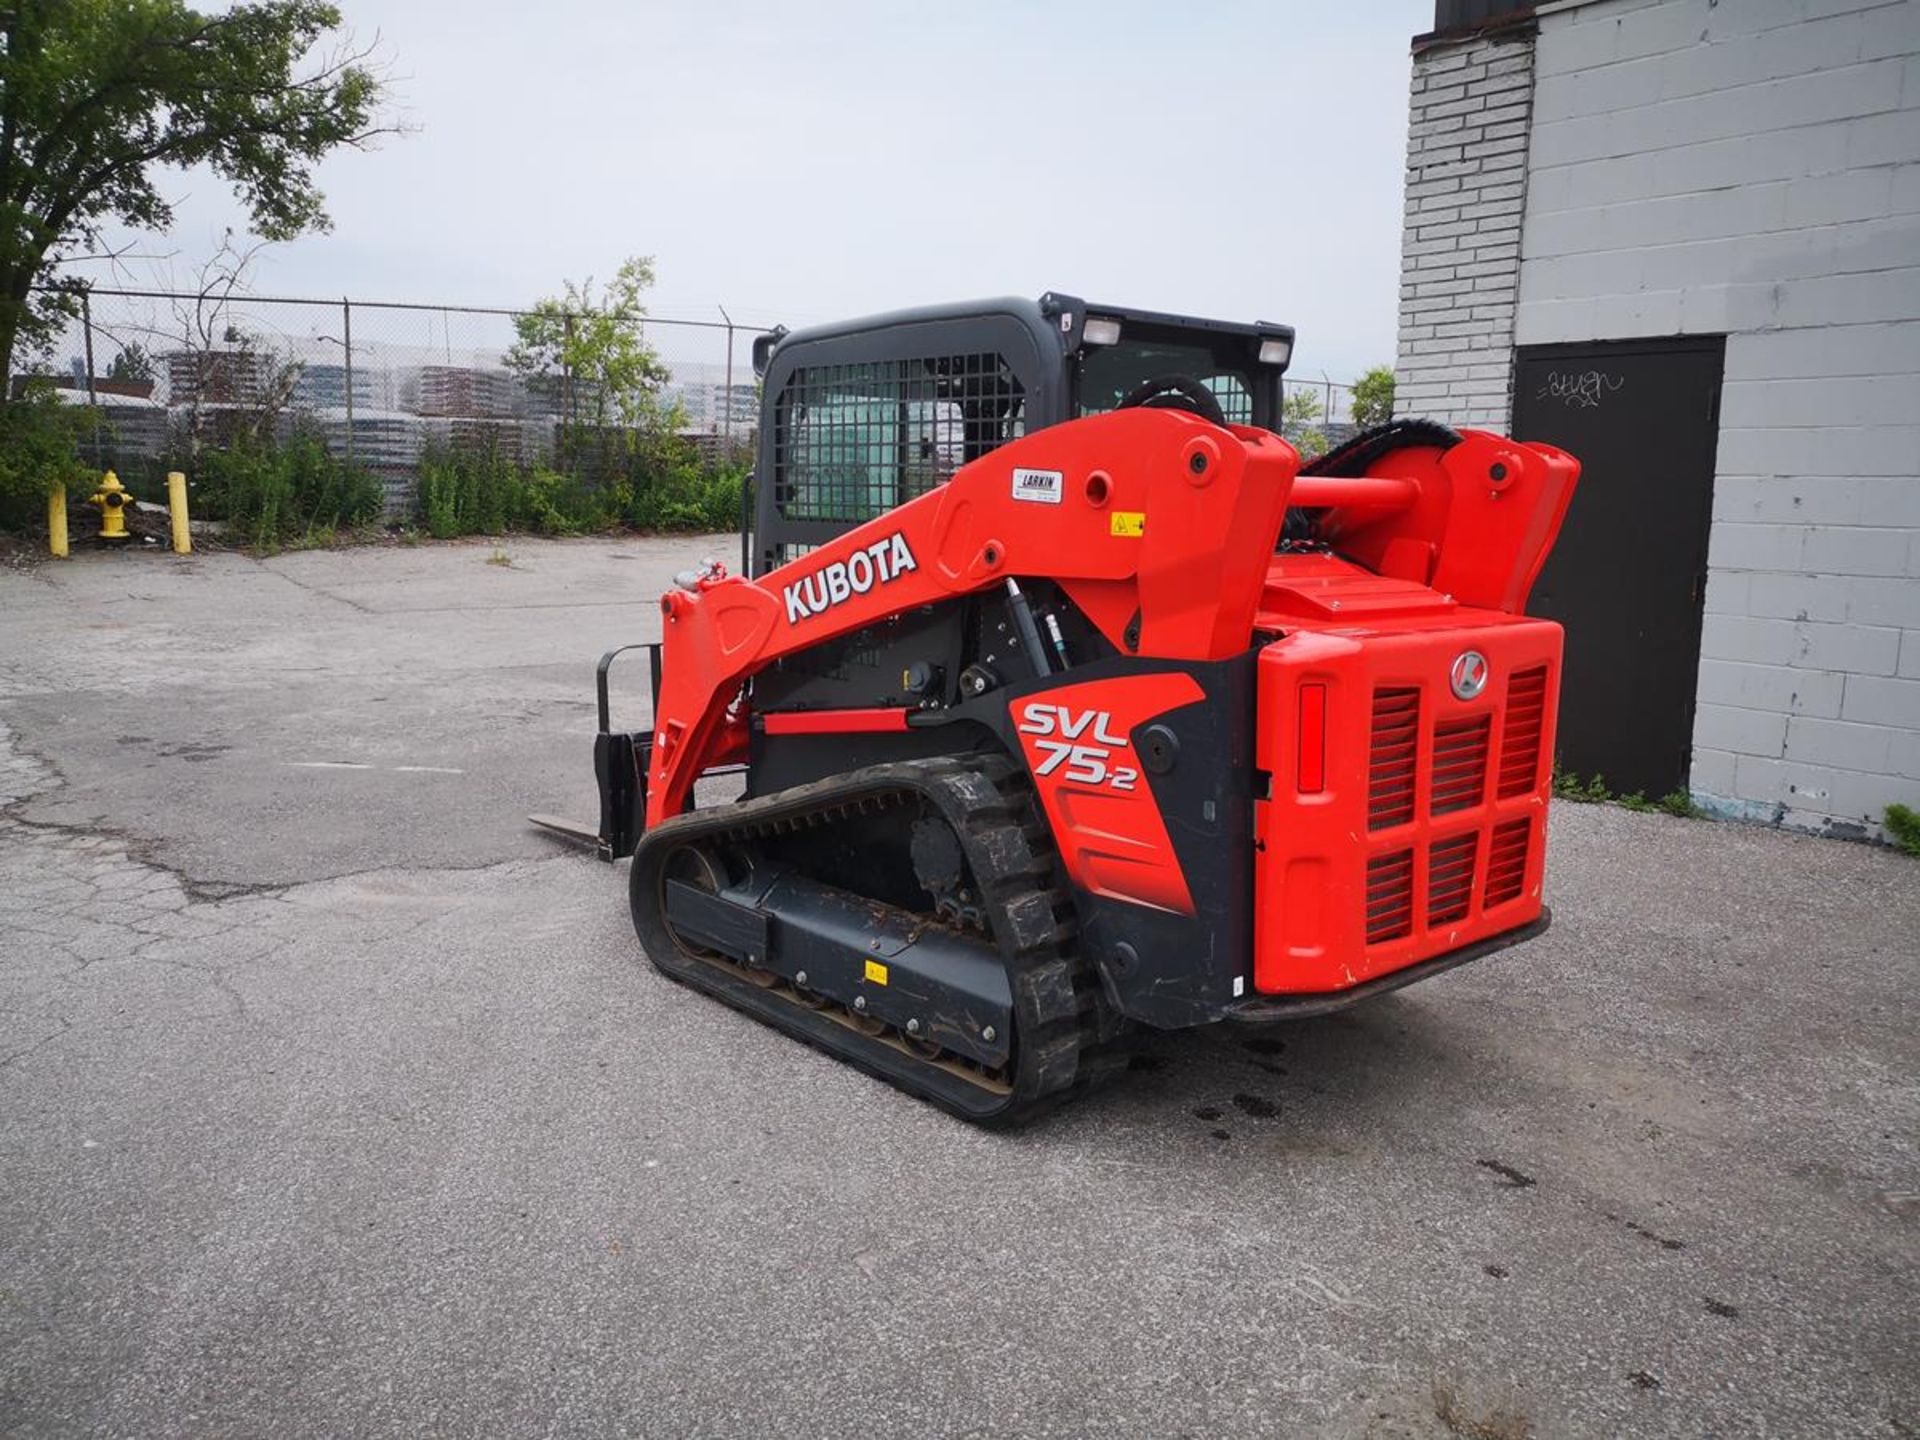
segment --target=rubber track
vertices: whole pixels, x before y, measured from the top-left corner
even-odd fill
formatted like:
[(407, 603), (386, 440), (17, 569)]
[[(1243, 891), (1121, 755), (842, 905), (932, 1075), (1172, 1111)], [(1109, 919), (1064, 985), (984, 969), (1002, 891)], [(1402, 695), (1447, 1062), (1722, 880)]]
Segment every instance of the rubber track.
[[(630, 899), (637, 936), (656, 968), (976, 1124), (1001, 1128), (1025, 1123), (1125, 1065), (1125, 1055), (1106, 1038), (1096, 980), (1077, 947), (1077, 928), (1070, 896), (1059, 883), (1050, 837), (1031, 802), (1023, 771), (1003, 757), (975, 755), (882, 764), (768, 795), (674, 818), (646, 832), (635, 852), (630, 880)], [(662, 870), (675, 851), (694, 844), (725, 852), (751, 848), (762, 837), (848, 820), (862, 812), (923, 799), (953, 825), (1009, 973), (1015, 1021), (1008, 1086), (995, 1088), (959, 1079), (951, 1068), (908, 1053), (883, 1038), (865, 1036), (800, 1004), (785, 987), (761, 989), (734, 968), (683, 956), (667, 931), (656, 902)]]

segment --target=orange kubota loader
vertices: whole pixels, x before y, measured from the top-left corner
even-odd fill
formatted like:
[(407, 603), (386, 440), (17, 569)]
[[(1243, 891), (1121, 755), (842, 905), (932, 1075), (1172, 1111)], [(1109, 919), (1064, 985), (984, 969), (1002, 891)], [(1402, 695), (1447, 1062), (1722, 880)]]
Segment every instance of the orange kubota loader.
[[(600, 854), (631, 857), (631, 910), (641, 945), (659, 970), (976, 1123), (1025, 1120), (1115, 1068), (1140, 1029), (1281, 1021), (1345, 1007), (1538, 935), (1562, 635), (1523, 610), (1572, 496), (1579, 466), (1559, 449), (1421, 422), (1388, 423), (1307, 464), (1277, 431), (1291, 329), (1195, 320), (1051, 296), (913, 311), (761, 339), (754, 352), (765, 399), (740, 575), (713, 562), (663, 595), (650, 728), (618, 733), (607, 722), (607, 655), (600, 668)], [(743, 776), (745, 793), (696, 805), (696, 781)]]

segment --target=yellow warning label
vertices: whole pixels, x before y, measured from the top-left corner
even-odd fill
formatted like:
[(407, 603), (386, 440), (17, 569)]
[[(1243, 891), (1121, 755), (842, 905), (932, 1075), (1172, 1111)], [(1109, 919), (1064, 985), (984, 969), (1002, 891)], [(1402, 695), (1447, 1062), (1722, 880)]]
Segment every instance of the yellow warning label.
[(1115, 511), (1110, 518), (1110, 532), (1113, 537), (1139, 537), (1144, 535), (1145, 517), (1144, 512), (1135, 512)]
[(883, 986), (889, 985), (889, 974), (888, 967), (882, 963), (869, 959), (864, 964), (864, 976), (867, 981)]

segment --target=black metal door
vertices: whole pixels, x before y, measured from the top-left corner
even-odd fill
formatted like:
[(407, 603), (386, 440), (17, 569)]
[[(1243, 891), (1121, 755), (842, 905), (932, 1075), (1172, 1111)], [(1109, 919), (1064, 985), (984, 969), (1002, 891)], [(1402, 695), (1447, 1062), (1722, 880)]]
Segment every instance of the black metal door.
[(1564, 768), (1586, 779), (1599, 774), (1614, 793), (1664, 796), (1687, 782), (1699, 656), (1724, 336), (1525, 347), (1516, 352), (1514, 436), (1557, 444), (1580, 459), (1583, 474), (1555, 549), (1533, 591), (1529, 612), (1561, 621), (1567, 633), (1557, 751)]

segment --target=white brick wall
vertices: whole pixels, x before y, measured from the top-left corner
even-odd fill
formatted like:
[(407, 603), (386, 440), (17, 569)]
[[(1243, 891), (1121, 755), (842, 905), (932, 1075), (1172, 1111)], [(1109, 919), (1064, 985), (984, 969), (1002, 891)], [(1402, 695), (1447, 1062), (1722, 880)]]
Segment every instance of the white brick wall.
[[(1599, 0), (1540, 9), (1514, 344), (1698, 333), (1728, 334), (1692, 785), (1703, 801), (1726, 812), (1815, 828), (1869, 824), (1890, 801), (1920, 802), (1920, 0)], [(1431, 308), (1419, 317), (1437, 336), (1454, 316)], [(1401, 365), (1429, 354), (1408, 348), (1404, 297)]]
[(1524, 199), (1533, 56), (1530, 34), (1477, 39), (1426, 50), (1413, 59), (1398, 348), (1396, 410), (1401, 414), (1504, 429), (1509, 415), (1514, 314)]

